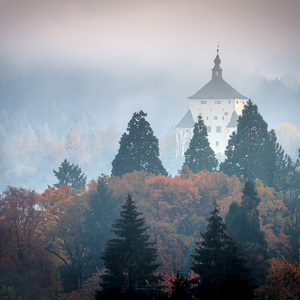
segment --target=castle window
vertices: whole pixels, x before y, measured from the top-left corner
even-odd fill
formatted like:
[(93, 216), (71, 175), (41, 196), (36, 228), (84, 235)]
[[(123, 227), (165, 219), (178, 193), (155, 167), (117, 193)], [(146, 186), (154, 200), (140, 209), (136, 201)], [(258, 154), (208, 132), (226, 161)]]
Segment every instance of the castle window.
[(215, 104), (221, 104), (221, 101), (215, 101)]
[(218, 118), (219, 117), (215, 116), (214, 115), (213, 120), (217, 120)]
[(238, 104), (238, 101), (236, 101), (236, 104)]
[(228, 104), (231, 104), (231, 100), (228, 100)]
[(224, 120), (224, 116), (223, 115), (222, 120)]
[(207, 132), (211, 132), (211, 126), (207, 126)]
[(220, 133), (221, 131), (221, 126), (217, 126), (216, 128), (216, 132)]
[(228, 116), (228, 112), (225, 112), (224, 115)]
[(207, 104), (207, 101), (201, 101), (201, 104)]
[(189, 129), (186, 129), (186, 132), (189, 132)]
[(207, 115), (206, 119), (208, 120), (209, 118)]
[(219, 146), (219, 142), (217, 140), (216, 142), (216, 146)]

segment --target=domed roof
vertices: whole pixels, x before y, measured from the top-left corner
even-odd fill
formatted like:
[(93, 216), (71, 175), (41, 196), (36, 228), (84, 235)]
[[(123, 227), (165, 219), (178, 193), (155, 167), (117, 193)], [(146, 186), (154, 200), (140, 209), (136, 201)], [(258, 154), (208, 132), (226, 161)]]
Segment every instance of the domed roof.
[(218, 54), (217, 54), (216, 58), (214, 60), (215, 65), (219, 65), (221, 62), (221, 60)]

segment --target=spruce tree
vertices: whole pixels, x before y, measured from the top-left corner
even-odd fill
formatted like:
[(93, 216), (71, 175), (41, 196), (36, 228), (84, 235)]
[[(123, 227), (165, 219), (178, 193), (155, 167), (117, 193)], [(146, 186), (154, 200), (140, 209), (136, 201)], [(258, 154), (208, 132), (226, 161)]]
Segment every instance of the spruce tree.
[(105, 274), (101, 276), (102, 281), (100, 284), (102, 290), (97, 292), (97, 299), (133, 299), (138, 298), (141, 293), (151, 291), (149, 288), (158, 278), (152, 274), (159, 266), (159, 264), (153, 264), (157, 256), (157, 249), (152, 247), (155, 243), (149, 241), (150, 236), (144, 232), (150, 227), (144, 227), (145, 219), (139, 216), (143, 213), (138, 212), (130, 194), (129, 194), (124, 205), (121, 207), (124, 209), (120, 211), (121, 218), (115, 221), (112, 232), (113, 231), (117, 237), (109, 240), (101, 258), (103, 261), (105, 269)]
[(148, 115), (142, 111), (138, 113), (134, 113), (132, 118), (128, 124), (127, 131), (122, 136), (119, 142), (120, 146), (117, 154), (112, 162), (112, 175), (121, 177), (124, 173), (132, 173), (134, 170), (139, 171), (143, 170), (157, 175), (161, 174), (166, 176), (168, 175), (159, 158), (159, 152), (158, 139), (154, 136), (153, 131), (149, 123), (144, 118)]
[(193, 136), (189, 144), (189, 146), (185, 153), (185, 159), (182, 169), (186, 164), (191, 171), (195, 174), (199, 172), (204, 169), (211, 171), (215, 170), (217, 168), (218, 162), (216, 158), (214, 152), (210, 146), (207, 136), (208, 136), (206, 127), (200, 114), (198, 117), (198, 121), (195, 123), (193, 131)]
[(215, 203), (215, 206), (208, 221), (207, 232), (201, 234), (202, 240), (196, 244), (195, 254), (191, 256), (195, 259), (191, 269), (200, 276), (200, 281), (199, 285), (195, 290), (195, 297), (201, 299), (253, 299), (252, 287), (250, 286), (251, 280), (249, 277), (249, 270), (246, 265), (246, 259), (241, 249), (237, 244), (236, 240), (229, 237), (226, 233), (226, 226), (219, 215), (220, 210)]
[(172, 284), (172, 292), (169, 299), (174, 300), (187, 300), (191, 299), (190, 290), (191, 285), (191, 281), (187, 279), (184, 275), (180, 275), (180, 273), (178, 269), (175, 279), (176, 280), (171, 279), (170, 281)]
[(243, 191), (242, 201), (241, 206), (235, 202), (232, 203), (226, 216), (226, 222), (228, 227), (227, 231), (229, 235), (234, 235), (238, 242), (243, 249), (248, 260), (247, 266), (252, 270), (250, 275), (254, 277), (253, 284), (255, 287), (264, 284), (266, 278), (268, 265), (267, 260), (269, 258), (268, 249), (268, 244), (265, 238), (264, 232), (260, 228), (260, 223), (258, 206), (260, 202), (254, 183), (251, 181), (246, 181)]
[(85, 260), (86, 270), (89, 274), (96, 273), (97, 269), (99, 270), (103, 267), (103, 263), (99, 258), (99, 252), (102, 253), (105, 247), (105, 242), (113, 236), (110, 229), (113, 222), (117, 216), (116, 202), (112, 198), (112, 190), (109, 189), (108, 184), (109, 177), (102, 174), (98, 179), (97, 190), (89, 193), (87, 202), (88, 206), (83, 215), (84, 220), (83, 221), (85, 232), (83, 236), (83, 245), (85, 245), (86, 253)]
[(59, 166), (58, 171), (54, 170), (53, 171), (54, 175), (58, 178), (58, 183), (53, 185), (58, 188), (60, 184), (61, 185), (71, 185), (73, 190), (76, 190), (84, 186), (85, 186), (87, 178), (78, 165), (71, 164), (66, 160), (68, 159), (64, 159), (64, 160), (61, 164), (61, 166)]
[(274, 130), (268, 131), (268, 125), (258, 111), (258, 107), (249, 99), (247, 104), (238, 120), (237, 131), (231, 135), (225, 152), (226, 158), (224, 162), (220, 164), (220, 170), (230, 176), (235, 174), (243, 181), (261, 179), (265, 185), (276, 188), (278, 191), (282, 188), (281, 184), (284, 178), (288, 175), (291, 162), (290, 158), (285, 154), (282, 148), (277, 142), (276, 134)]

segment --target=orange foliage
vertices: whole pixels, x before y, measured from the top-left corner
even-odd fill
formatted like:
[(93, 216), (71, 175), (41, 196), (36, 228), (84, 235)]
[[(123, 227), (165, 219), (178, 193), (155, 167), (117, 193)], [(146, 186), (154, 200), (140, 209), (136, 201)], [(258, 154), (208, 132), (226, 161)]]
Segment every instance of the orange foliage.
[(280, 258), (274, 258), (269, 261), (271, 265), (267, 279), (268, 284), (259, 288), (258, 293), (263, 295), (265, 299), (278, 299), (282, 300), (293, 299), (299, 299), (300, 295), (300, 264), (298, 260), (293, 264), (288, 261), (283, 257)]
[(76, 290), (73, 291), (69, 293), (63, 293), (59, 294), (58, 299), (61, 300), (80, 300), (84, 299), (82, 293)]

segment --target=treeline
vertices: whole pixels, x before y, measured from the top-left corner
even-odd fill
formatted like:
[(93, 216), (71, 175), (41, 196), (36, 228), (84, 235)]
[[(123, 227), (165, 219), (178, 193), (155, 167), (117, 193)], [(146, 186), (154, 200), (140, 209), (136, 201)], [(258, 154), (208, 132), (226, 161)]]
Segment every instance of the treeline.
[[(146, 225), (151, 227), (147, 232), (157, 248), (157, 263), (161, 264), (158, 272), (164, 275), (179, 271), (186, 275), (189, 273), (192, 262), (191, 255), (194, 251), (195, 243), (199, 241), (199, 232), (205, 232), (209, 215), (214, 208), (213, 203), (216, 198), (221, 210), (221, 216), (225, 219), (232, 201), (241, 205), (243, 184), (234, 176), (229, 177), (221, 172), (202, 171), (195, 175), (187, 168), (185, 173), (175, 177), (155, 176), (143, 171), (123, 175), (122, 178), (113, 176), (101, 176), (97, 182), (93, 181), (88, 184), (86, 190), (75, 191), (69, 186), (54, 187), (37, 196), (33, 191), (15, 188), (8, 188), (1, 197), (1, 292), (3, 297), (8, 294), (11, 300), (21, 296), (26, 299), (55, 299), (59, 291), (70, 292), (81, 288), (97, 271), (102, 269), (104, 263), (99, 258), (104, 251), (106, 242), (114, 236), (111, 231), (114, 220), (118, 219), (118, 213), (129, 190), (139, 210), (145, 218)], [(261, 226), (268, 244), (268, 251), (271, 258), (281, 259), (283, 257), (291, 263), (297, 263), (299, 228), (299, 221), (298, 199), (286, 196), (272, 188), (264, 186), (259, 180), (256, 185), (260, 202), (258, 207)]]
[[(96, 181), (92, 180), (86, 185), (86, 177), (79, 167), (65, 160), (54, 173), (59, 181), (40, 194), (21, 188), (8, 187), (1, 196), (0, 216), (1, 232), (0, 239), (1, 297), (8, 299), (93, 299), (97, 290), (105, 289), (105, 278), (110, 278), (109, 282), (118, 277), (105, 277), (109, 269), (104, 253), (114, 241), (118, 243), (127, 240), (111, 227), (119, 225), (119, 211), (124, 217), (124, 198), (129, 199), (128, 192), (144, 218), (140, 225), (146, 224), (142, 232), (147, 231), (147, 243), (157, 249), (147, 262), (160, 265), (155, 276), (161, 276), (159, 291), (172, 283), (169, 296), (175, 298), (173, 292), (177, 283), (187, 293), (186, 297), (209, 297), (213, 289), (219, 296), (233, 282), (228, 279), (241, 280), (249, 287), (249, 298), (254, 297), (253, 289), (257, 298), (277, 299), (298, 292), (299, 219), (300, 171), (300, 158), (294, 163), (284, 152), (281, 146), (277, 143), (274, 131), (269, 131), (256, 106), (249, 100), (238, 122), (238, 129), (230, 138), (225, 162), (218, 167), (208, 142), (206, 129), (200, 115), (194, 129), (194, 136), (185, 155), (186, 161), (176, 177), (169, 177), (159, 158), (158, 141), (142, 111), (133, 115), (120, 141), (119, 151), (112, 162), (112, 176), (102, 175)], [(214, 245), (202, 244), (207, 236), (203, 232), (210, 232), (211, 223), (222, 229), (222, 236), (213, 236), (222, 244)], [(204, 271), (196, 265), (204, 263), (201, 252), (208, 252), (217, 255)], [(217, 263), (225, 269), (223, 273), (216, 268), (212, 275), (209, 270)], [(223, 257), (233, 259), (233, 265), (222, 260), (217, 261), (218, 253)], [(130, 271), (122, 270), (126, 285)], [(215, 286), (221, 282), (222, 289), (218, 291)], [(239, 273), (250, 274), (241, 279)], [(222, 222), (222, 217), (226, 221), (228, 229)], [(115, 268), (116, 274), (120, 274), (120, 270)], [(127, 262), (125, 253), (122, 259)], [(131, 283), (131, 289), (137, 286)], [(289, 277), (292, 269), (294, 275)]]

